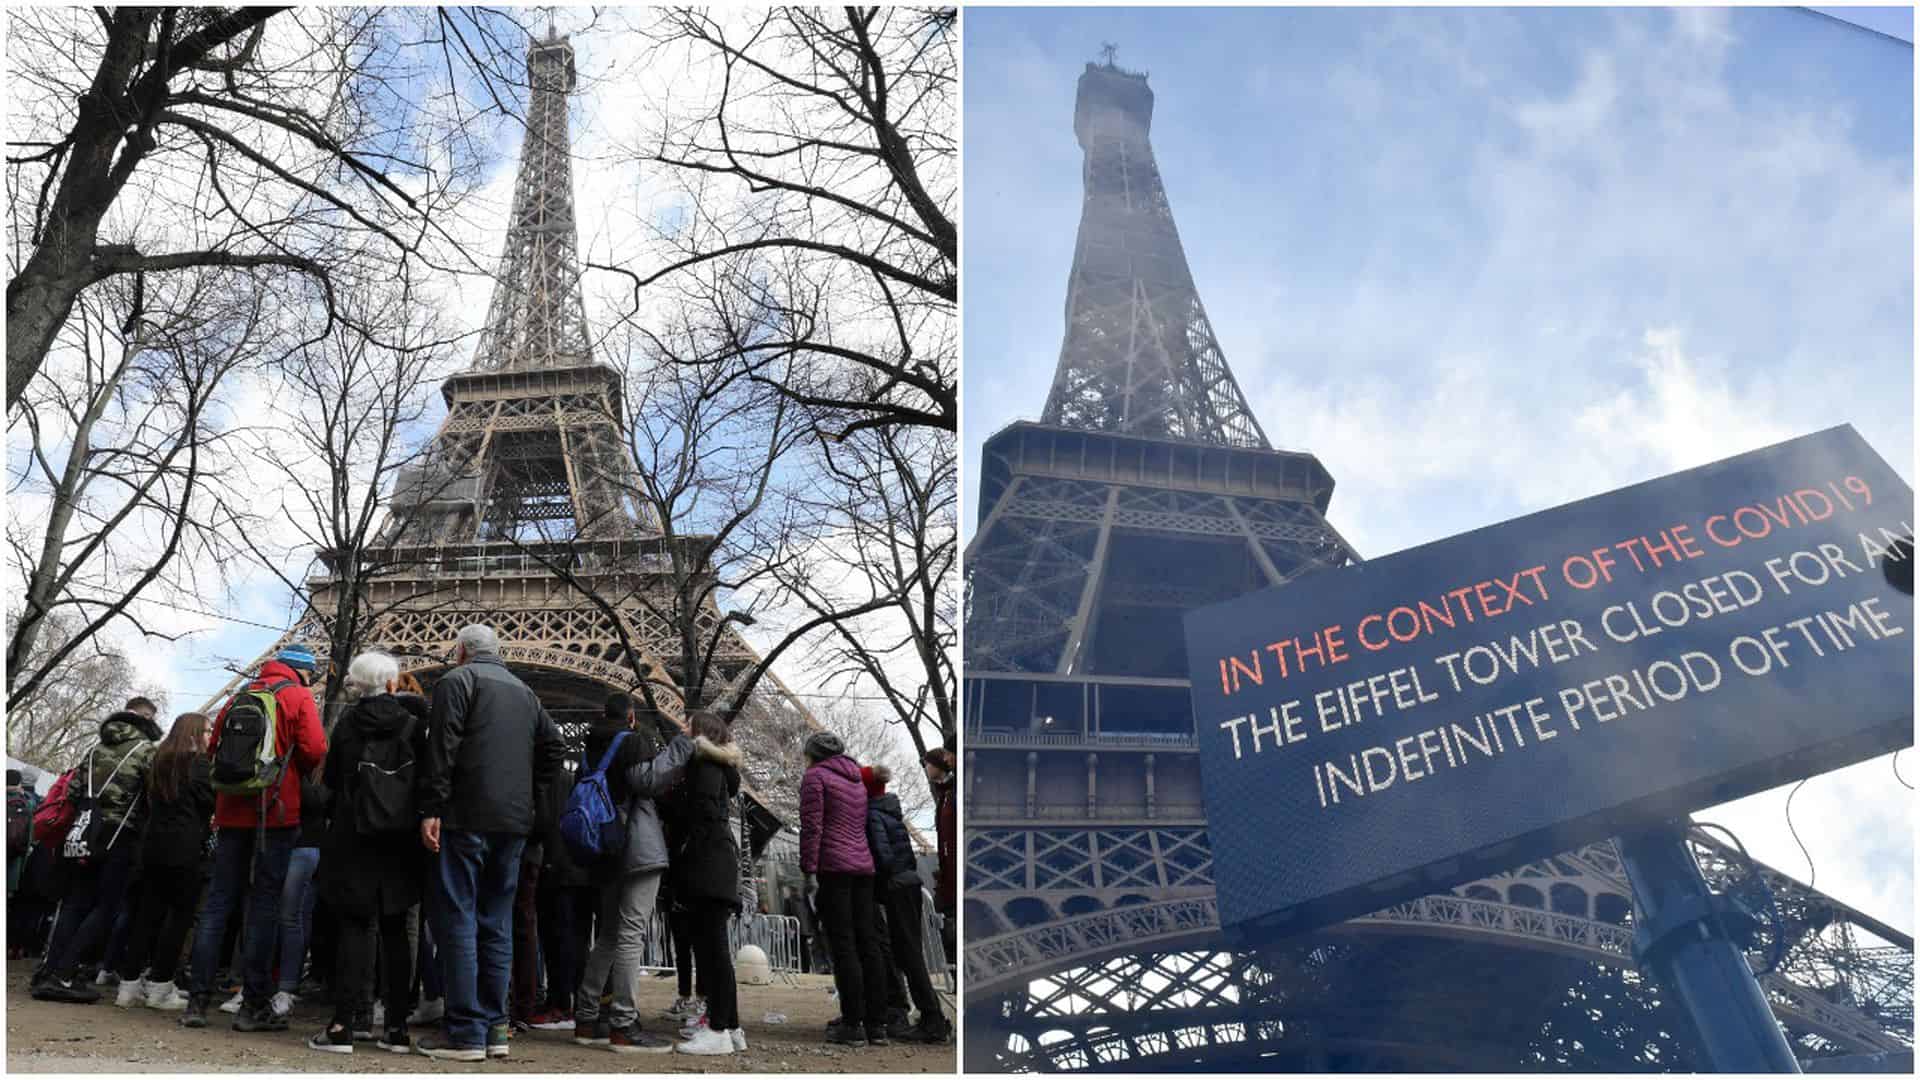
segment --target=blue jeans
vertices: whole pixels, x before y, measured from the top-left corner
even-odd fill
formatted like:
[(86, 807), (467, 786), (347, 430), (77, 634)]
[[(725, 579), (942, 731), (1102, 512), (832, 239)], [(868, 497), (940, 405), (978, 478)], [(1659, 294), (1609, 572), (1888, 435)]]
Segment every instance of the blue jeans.
[(279, 989), (292, 993), (299, 987), (317, 899), (314, 876), (319, 864), (320, 852), (318, 847), (298, 847), (292, 851), (279, 907), (280, 932), (279, 943)]
[[(297, 828), (268, 828), (263, 834), (252, 828), (217, 828), (211, 882), (196, 934), (192, 957), (192, 994), (211, 994), (227, 922), (246, 902), (245, 936), (242, 944), (244, 997), (249, 1005), (264, 1006), (273, 992), (271, 974), (274, 948), (277, 943), (278, 915)], [(253, 857), (256, 836), (265, 836), (257, 866)]]
[(489, 1027), (508, 1024), (508, 995), (512, 964), (512, 915), (525, 836), (442, 829), (441, 850), (431, 869), (433, 930), (446, 989), (445, 1029), (449, 1045), (458, 1048), (484, 1048)]

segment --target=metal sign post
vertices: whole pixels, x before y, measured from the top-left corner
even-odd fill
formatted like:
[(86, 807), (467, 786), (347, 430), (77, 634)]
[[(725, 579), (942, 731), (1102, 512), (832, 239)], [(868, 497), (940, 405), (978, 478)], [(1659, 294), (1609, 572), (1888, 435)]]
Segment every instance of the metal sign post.
[(1730, 927), (1751, 920), (1751, 916), (1727, 898), (1710, 892), (1686, 843), (1686, 822), (1674, 821), (1616, 838), (1616, 846), (1631, 883), (1639, 926), (1635, 941), (1635, 959), (1677, 997), (1694, 1022), (1710, 1067), (1717, 1072), (1797, 1073), (1801, 1070)]

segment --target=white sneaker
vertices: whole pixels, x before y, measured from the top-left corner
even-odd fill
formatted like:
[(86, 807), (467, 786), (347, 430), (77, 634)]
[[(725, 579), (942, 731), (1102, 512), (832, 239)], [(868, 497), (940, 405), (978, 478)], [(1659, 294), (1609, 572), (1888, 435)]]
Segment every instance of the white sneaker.
[(164, 1011), (184, 1011), (189, 1001), (189, 996), (178, 988), (173, 981), (161, 983), (147, 982), (144, 1004), (149, 1008)]
[(237, 1014), (243, 1006), (244, 1000), (244, 990), (238, 992), (230, 999), (219, 1006), (219, 1011), (231, 1014)]
[(116, 1006), (124, 1009), (133, 1008), (143, 1004), (147, 994), (147, 989), (144, 979), (137, 978), (130, 980), (123, 979), (119, 985), (115, 1002)]
[(698, 1016), (688, 1019), (681, 1027), (679, 1034), (682, 1039), (692, 1039), (701, 1032), (710, 1030), (704, 1010)]
[(732, 1028), (728, 1033), (731, 1040), (734, 1052), (746, 1052), (747, 1044), (743, 1028)]
[(444, 998), (437, 999), (423, 999), (407, 1019), (408, 1025), (424, 1025), (442, 1021), (445, 1015), (445, 1005)]
[(675, 1047), (676, 1052), (693, 1055), (710, 1056), (720, 1056), (734, 1053), (736, 1048), (734, 1040), (728, 1033), (719, 1031), (703, 1026), (697, 1033)]
[(271, 1011), (276, 1017), (285, 1017), (289, 1015), (293, 1006), (297, 1003), (297, 999), (289, 992), (283, 990), (275, 993), (270, 1000)]

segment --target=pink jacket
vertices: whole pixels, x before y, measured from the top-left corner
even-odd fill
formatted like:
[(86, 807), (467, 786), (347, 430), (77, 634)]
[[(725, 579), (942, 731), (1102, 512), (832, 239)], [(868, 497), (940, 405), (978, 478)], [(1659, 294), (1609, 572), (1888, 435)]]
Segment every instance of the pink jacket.
[(841, 754), (807, 768), (800, 786), (800, 863), (803, 873), (842, 873), (871, 875), (875, 871), (866, 836), (867, 794), (857, 763)]

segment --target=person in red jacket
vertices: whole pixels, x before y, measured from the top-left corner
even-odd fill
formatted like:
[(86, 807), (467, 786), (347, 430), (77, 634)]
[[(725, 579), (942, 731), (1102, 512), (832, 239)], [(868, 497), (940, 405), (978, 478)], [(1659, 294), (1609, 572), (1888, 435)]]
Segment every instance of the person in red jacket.
[[(286, 760), (279, 783), (257, 797), (218, 793), (213, 822), (216, 832), (211, 880), (198, 925), (192, 956), (192, 984), (183, 1026), (205, 1027), (219, 953), (228, 920), (246, 903), (243, 1004), (232, 1025), (236, 1031), (279, 1031), (287, 1029), (287, 1016), (275, 1014), (271, 1006), (273, 953), (277, 942), (278, 908), (301, 815), (301, 777), (323, 763), (327, 740), (310, 689), (317, 660), (304, 646), (288, 645), (267, 662), (245, 689), (273, 689), (276, 703), (276, 755)], [(208, 752), (217, 759), (227, 716), (233, 705), (231, 698), (214, 721)]]

